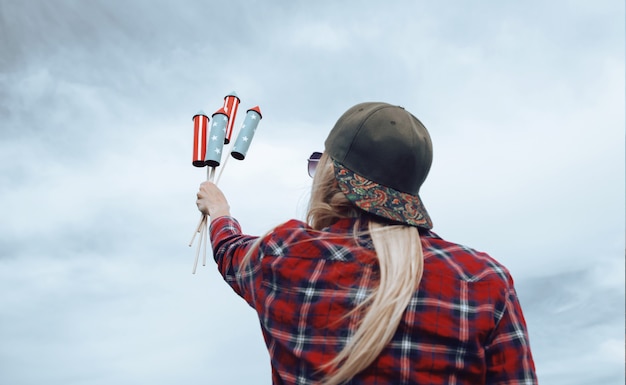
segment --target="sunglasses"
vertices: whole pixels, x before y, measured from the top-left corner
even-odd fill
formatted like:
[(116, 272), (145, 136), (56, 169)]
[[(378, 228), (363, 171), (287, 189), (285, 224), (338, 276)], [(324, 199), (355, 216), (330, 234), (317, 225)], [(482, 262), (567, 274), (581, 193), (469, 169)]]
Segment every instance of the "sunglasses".
[(309, 158), (308, 161), (308, 175), (312, 178), (314, 177), (316, 170), (317, 167), (319, 163), (320, 157), (321, 159), (322, 153), (320, 152), (313, 152)]

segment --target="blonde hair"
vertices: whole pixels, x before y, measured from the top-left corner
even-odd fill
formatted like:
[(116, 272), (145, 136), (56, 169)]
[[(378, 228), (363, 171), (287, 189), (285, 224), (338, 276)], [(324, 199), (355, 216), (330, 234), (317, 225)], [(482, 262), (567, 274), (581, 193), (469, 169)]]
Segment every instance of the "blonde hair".
[(340, 190), (334, 177), (333, 164), (325, 153), (319, 162), (313, 184), (307, 219), (309, 224), (318, 231), (330, 225), (339, 219), (349, 217), (368, 218), (368, 229), (379, 261), (380, 276), (377, 287), (372, 289), (370, 295), (349, 314), (362, 309), (366, 309), (357, 329), (344, 348), (329, 362), (322, 365), (320, 369), (330, 372), (323, 381), (323, 385), (337, 385), (350, 379), (370, 365), (379, 355), (392, 338), (402, 318), (405, 309), (418, 288), (423, 272), (423, 255), (418, 229), (411, 226), (383, 224), (379, 223), (353, 205)]

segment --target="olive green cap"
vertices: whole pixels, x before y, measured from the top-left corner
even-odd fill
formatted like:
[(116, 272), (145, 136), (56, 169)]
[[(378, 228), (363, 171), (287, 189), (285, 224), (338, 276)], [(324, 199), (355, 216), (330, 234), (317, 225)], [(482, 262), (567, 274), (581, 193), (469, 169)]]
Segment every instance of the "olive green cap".
[(419, 227), (432, 228), (432, 222), (419, 196), (419, 191), (430, 170), (433, 155), (431, 138), (423, 124), (413, 115), (401, 107), (379, 102), (360, 103), (346, 111), (338, 120), (325, 142), (325, 151), (335, 162), (335, 176), (343, 192), (358, 207), (373, 214), (395, 221)]

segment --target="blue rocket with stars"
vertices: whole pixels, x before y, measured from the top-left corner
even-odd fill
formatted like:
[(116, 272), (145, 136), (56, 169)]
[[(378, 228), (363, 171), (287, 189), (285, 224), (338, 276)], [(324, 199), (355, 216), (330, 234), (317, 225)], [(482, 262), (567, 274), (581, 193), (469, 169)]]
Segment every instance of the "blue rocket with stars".
[(228, 114), (221, 108), (212, 115), (213, 120), (207, 140), (207, 144), (205, 160), (205, 165), (212, 167), (216, 167), (220, 165), (228, 121)]
[(237, 138), (231, 150), (231, 155), (238, 160), (244, 160), (258, 125), (262, 117), (259, 105), (247, 110), (246, 116)]

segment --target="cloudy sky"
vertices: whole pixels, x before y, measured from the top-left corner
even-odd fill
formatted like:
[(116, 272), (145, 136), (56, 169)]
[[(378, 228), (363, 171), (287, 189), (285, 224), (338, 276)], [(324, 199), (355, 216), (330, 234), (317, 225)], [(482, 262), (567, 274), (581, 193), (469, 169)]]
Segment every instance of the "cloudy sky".
[(220, 107), (226, 94), (235, 90), (242, 100), (235, 130), (243, 120), (245, 110), (258, 105), (264, 115), (245, 161), (230, 160), (219, 182), (246, 232), (257, 235), (290, 218), (303, 218), (310, 184), (304, 165), (310, 152), (322, 149), (324, 139), (337, 118), (349, 107), (362, 101), (382, 101), (402, 105), (421, 119), (433, 136), (435, 161), (421, 193), (440, 236), (490, 253), (512, 271), (525, 312), (540, 382), (546, 385), (624, 385), (624, 195), (624, 72), (624, 2), (615, 0), (577, 1), (330, 1), (161, 1), (0, 0), (0, 383), (65, 385), (154, 384), (270, 384), (270, 367), (255, 313), (220, 279), (211, 260), (191, 275), (195, 250), (187, 246), (198, 219), (194, 196), (206, 172), (192, 166), (192, 117), (200, 108), (210, 114)]

